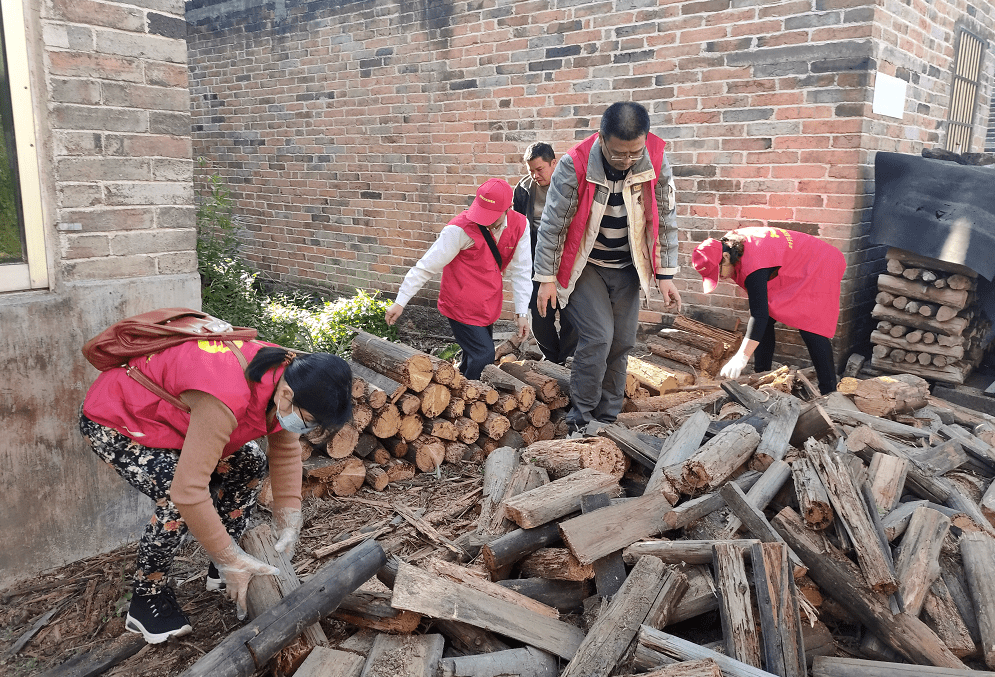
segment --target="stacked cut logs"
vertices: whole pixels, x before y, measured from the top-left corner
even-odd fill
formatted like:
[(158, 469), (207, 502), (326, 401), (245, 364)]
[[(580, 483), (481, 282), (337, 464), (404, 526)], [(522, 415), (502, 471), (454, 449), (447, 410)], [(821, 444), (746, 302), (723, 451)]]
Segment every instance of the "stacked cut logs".
[(349, 496), (365, 484), (380, 492), (391, 482), (411, 479), (417, 472), (434, 472), (443, 462), (481, 461), (494, 449), (507, 444), (523, 445), (566, 435), (565, 415), (569, 370), (549, 363), (509, 362), (486, 367), (480, 380), (467, 380), (451, 364), (403, 344), (390, 342), (360, 331), (353, 341), (351, 367), (353, 371), (353, 419), (333, 434), (321, 428), (303, 437), (305, 493), (317, 497), (326, 495)]
[(989, 324), (976, 305), (977, 274), (969, 268), (921, 256), (896, 248), (890, 248), (887, 253), (887, 272), (878, 277), (878, 292), (872, 316), (878, 323), (871, 336), (872, 348), (871, 368), (890, 373), (911, 373), (934, 381), (961, 384), (983, 358), (980, 342)]

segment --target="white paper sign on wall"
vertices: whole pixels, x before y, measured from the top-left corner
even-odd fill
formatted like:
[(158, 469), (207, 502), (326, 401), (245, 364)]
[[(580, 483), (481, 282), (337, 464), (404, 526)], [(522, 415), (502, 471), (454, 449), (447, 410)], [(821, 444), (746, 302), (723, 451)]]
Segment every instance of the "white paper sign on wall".
[(872, 108), (873, 113), (901, 119), (905, 108), (907, 84), (904, 80), (876, 71)]

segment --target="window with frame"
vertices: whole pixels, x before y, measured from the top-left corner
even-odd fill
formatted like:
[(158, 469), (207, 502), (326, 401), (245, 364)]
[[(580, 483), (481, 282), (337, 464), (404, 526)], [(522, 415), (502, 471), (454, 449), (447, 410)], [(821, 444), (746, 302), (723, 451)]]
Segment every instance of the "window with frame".
[(965, 29), (960, 29), (957, 40), (952, 76), (951, 96), (948, 117), (948, 129), (945, 149), (955, 153), (964, 153), (970, 151), (973, 132), (973, 119), (980, 85), (983, 57), (986, 50), (985, 41)]
[(0, 126), (4, 135), (0, 148), (0, 292), (47, 288), (48, 280), (34, 125), (34, 120), (29, 81), (27, 45), (22, 0), (0, 0)]

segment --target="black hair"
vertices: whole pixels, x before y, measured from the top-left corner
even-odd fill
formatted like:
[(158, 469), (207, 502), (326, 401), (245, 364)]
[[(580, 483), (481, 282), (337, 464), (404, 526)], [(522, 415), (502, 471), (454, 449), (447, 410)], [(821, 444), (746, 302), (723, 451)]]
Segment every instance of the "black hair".
[(625, 141), (631, 141), (647, 135), (650, 130), (650, 120), (648, 112), (644, 106), (635, 102), (616, 102), (608, 107), (602, 116), (599, 133), (605, 139), (610, 137)]
[(349, 421), (352, 415), (352, 373), (348, 363), (340, 357), (327, 353), (298, 353), (281, 347), (267, 346), (258, 351), (246, 369), (247, 378), (258, 383), (267, 371), (284, 363), (288, 355), (295, 355), (284, 371), (283, 377), (294, 393), (293, 403), (310, 413), (317, 423), (327, 429), (336, 430)]
[(537, 158), (540, 158), (550, 164), (555, 158), (554, 150), (551, 145), (543, 142), (534, 142), (526, 148), (523, 158), (524, 162), (527, 163)]
[(737, 265), (740, 261), (743, 255), (745, 242), (746, 239), (744, 235), (734, 232), (724, 234), (721, 240), (723, 247), (723, 253), (728, 252), (730, 255), (730, 264)]

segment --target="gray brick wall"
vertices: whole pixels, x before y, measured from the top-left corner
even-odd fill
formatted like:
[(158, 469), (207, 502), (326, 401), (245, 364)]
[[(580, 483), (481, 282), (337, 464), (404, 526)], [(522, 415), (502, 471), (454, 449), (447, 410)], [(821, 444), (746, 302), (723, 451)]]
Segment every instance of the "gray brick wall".
[(196, 272), (193, 171), (183, 3), (166, 0), (122, 3), (93, 0), (54, 0), (42, 4), (41, 18), (48, 65), (47, 86), (51, 103), (47, 124), (50, 130), (56, 217), (58, 224), (81, 224), (59, 229), (59, 273), (66, 282), (191, 273)]

